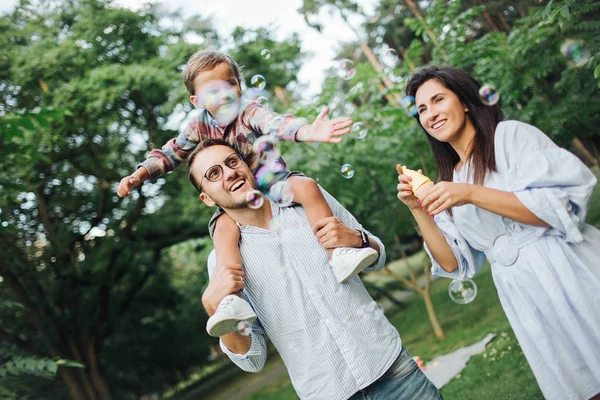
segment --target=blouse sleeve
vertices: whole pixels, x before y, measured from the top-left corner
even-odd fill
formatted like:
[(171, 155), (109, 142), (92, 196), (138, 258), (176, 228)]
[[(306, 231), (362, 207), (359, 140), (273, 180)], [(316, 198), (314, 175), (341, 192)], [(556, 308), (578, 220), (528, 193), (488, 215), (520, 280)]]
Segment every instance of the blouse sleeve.
[(471, 278), (478, 273), (485, 261), (485, 256), (483, 252), (473, 249), (462, 236), (447, 212), (443, 212), (435, 216), (434, 219), (437, 225), (443, 233), (457, 260), (458, 264), (458, 268), (452, 272), (448, 272), (443, 269), (440, 264), (436, 261), (425, 242), (424, 247), (431, 260), (432, 264), (431, 270), (432, 275), (436, 275), (454, 279)]
[(507, 169), (505, 185), (508, 191), (513, 192), (524, 205), (539, 218), (547, 223), (560, 236), (570, 243), (577, 243), (583, 240), (582, 231), (586, 216), (591, 195), (597, 180), (594, 174), (573, 154), (557, 145), (540, 130), (530, 125), (515, 121), (507, 121), (500, 124), (496, 133), (497, 157), (497, 162), (506, 164)]

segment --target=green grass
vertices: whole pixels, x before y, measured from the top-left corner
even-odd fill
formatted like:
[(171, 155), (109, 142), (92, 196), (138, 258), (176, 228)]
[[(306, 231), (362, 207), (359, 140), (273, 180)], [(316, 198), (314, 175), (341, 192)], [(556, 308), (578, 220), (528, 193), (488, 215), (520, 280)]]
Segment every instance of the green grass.
[[(490, 266), (486, 266), (476, 278), (479, 291), (477, 297), (471, 304), (461, 305), (452, 302), (447, 295), (448, 279), (439, 279), (432, 283), (432, 297), (441, 323), (446, 334), (446, 340), (437, 340), (433, 335), (424, 304), (420, 297), (413, 299), (402, 312), (388, 317), (400, 333), (404, 345), (413, 356), (418, 355), (426, 362), (439, 355), (445, 354), (478, 341), (492, 331), (499, 334), (487, 347), (486, 353), (472, 357), (465, 369), (441, 390), (445, 399), (543, 399), (534, 377), (523, 355), (500, 305), (492, 279)], [(250, 400), (285, 400), (297, 398), (288, 378), (284, 377), (273, 382), (246, 399)]]

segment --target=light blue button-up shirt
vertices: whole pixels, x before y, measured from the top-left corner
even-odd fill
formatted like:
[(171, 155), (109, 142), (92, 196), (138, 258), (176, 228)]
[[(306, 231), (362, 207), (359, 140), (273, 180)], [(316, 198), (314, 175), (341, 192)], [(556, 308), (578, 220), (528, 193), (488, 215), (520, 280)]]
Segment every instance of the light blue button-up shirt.
[[(281, 207), (271, 201), (273, 216), (280, 222), (277, 232), (250, 226), (240, 226), (241, 235), (240, 246), (246, 277), (244, 297), (252, 306), (258, 317), (252, 329), (250, 350), (244, 355), (232, 353), (221, 341), (221, 347), (233, 362), (247, 372), (258, 372), (263, 368), (267, 355), (265, 337), (269, 338), (283, 359), (297, 394), (303, 399), (346, 399), (375, 381), (390, 367), (403, 347), (398, 333), (375, 304), (359, 277), (354, 277), (341, 285), (337, 282), (329, 264), (329, 257), (312, 231), (303, 208), (298, 206)], [(350, 228), (363, 229), (356, 219), (323, 189), (322, 191), (334, 215)], [(385, 261), (385, 251), (382, 241), (366, 232), (379, 245), (380, 251), (378, 262), (367, 270), (381, 269)], [(209, 260), (209, 272), (211, 276), (215, 261), (213, 253)]]

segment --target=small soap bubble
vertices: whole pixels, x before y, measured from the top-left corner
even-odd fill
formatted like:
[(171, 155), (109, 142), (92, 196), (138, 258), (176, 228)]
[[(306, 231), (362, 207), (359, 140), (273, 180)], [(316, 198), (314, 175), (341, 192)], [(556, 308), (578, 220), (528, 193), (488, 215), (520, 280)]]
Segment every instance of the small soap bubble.
[(257, 74), (251, 78), (251, 85), (253, 88), (260, 89), (264, 89), (266, 85), (266, 80), (263, 75)]
[(355, 171), (352, 165), (350, 164), (343, 164), (340, 171), (342, 176), (346, 179), (350, 179), (355, 175)]
[(269, 49), (263, 49), (260, 54), (261, 54), (261, 57), (265, 60), (269, 60), (271, 57), (271, 53)]
[(376, 319), (382, 316), (383, 312), (380, 307), (374, 300), (370, 302), (362, 305), (357, 308), (357, 312), (358, 316), (365, 320), (371, 320)]
[(251, 335), (252, 331), (252, 323), (244, 320), (237, 323), (237, 330), (239, 334), (243, 336), (247, 336)]
[(278, 231), (279, 229), (279, 218), (277, 217), (273, 217), (269, 222), (269, 230), (274, 231)]
[(486, 84), (481, 87), (479, 91), (480, 98), (482, 102), (486, 105), (491, 106), (497, 104), (499, 100), (500, 96), (493, 86)]
[(403, 98), (401, 102), (401, 106), (404, 111), (408, 116), (412, 116), (412, 117), (416, 116), (418, 112), (418, 107), (417, 109), (415, 98), (412, 96), (407, 96)]
[(275, 143), (273, 137), (267, 135), (263, 135), (256, 139), (253, 144), (253, 148), (255, 153), (261, 157), (264, 153), (271, 152), (275, 150)]
[(257, 190), (253, 190), (249, 192), (248, 192), (246, 196), (246, 200), (250, 209), (257, 209), (261, 207), (262, 206), (264, 202), (264, 198), (261, 192)]
[(256, 100), (257, 103), (264, 108), (268, 108), (269, 104), (269, 100), (265, 97), (263, 96), (259, 96)]
[(389, 67), (393, 67), (397, 65), (398, 57), (397, 53), (394, 49), (388, 48), (383, 54), (382, 59), (383, 63)]
[(581, 66), (587, 62), (590, 57), (590, 52), (579, 43), (573, 40), (566, 40), (561, 46), (561, 51), (564, 56), (575, 64), (575, 66)]
[(466, 304), (472, 302), (475, 298), (477, 294), (477, 286), (473, 280), (467, 278), (462, 280), (458, 279), (454, 279), (450, 282), (448, 290), (450, 298), (455, 302), (459, 304)]
[(361, 140), (365, 138), (366, 138), (368, 131), (363, 122), (357, 122), (352, 125), (352, 127), (351, 132), (354, 134), (355, 138)]
[(198, 93), (196, 106), (208, 109), (217, 121), (216, 125), (212, 122), (213, 126), (225, 126), (232, 122), (237, 116), (240, 110), (240, 100), (236, 91), (236, 87), (225, 81), (212, 81), (201, 89)]
[(344, 80), (349, 80), (355, 76), (356, 72), (354, 65), (354, 64), (351, 60), (347, 59), (343, 59), (337, 62), (337, 73), (338, 77)]
[(283, 206), (290, 205), (293, 201), (294, 196), (291, 190), (287, 181), (281, 181), (274, 183), (271, 187), (269, 191), (269, 198), (279, 204)]

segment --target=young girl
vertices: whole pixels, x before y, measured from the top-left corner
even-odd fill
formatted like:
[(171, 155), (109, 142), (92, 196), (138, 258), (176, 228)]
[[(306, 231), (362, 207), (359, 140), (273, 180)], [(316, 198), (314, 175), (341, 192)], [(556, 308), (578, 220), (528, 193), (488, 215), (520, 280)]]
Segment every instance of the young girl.
[(416, 117), (430, 141), (439, 171), (439, 182), (419, 192), (419, 199), (413, 195), (410, 176), (399, 170), (398, 198), (409, 207), (423, 234), (426, 250), (431, 258), (433, 274), (459, 279), (474, 276), (488, 258), (500, 301), (545, 397), (549, 399), (600, 399), (600, 231), (585, 223), (588, 204), (596, 179), (589, 169), (574, 155), (556, 145), (537, 128), (518, 121), (504, 121), (499, 105), (485, 106), (477, 95), (480, 85), (465, 72), (451, 67), (428, 66), (417, 71), (408, 81), (407, 94), (415, 97), (418, 110)]
[[(280, 115), (266, 109), (256, 101), (243, 101), (240, 84), (241, 74), (239, 65), (229, 55), (215, 51), (199, 51), (190, 58), (184, 72), (185, 83), (190, 95), (190, 101), (202, 111), (199, 118), (190, 122), (176, 138), (170, 140), (160, 149), (153, 149), (146, 159), (133, 174), (122, 178), (118, 190), (120, 197), (129, 195), (132, 188), (149, 179), (153, 180), (171, 171), (183, 162), (201, 141), (211, 138), (220, 138), (235, 146), (245, 156), (253, 151), (253, 144), (260, 136), (271, 135), (280, 140), (341, 143), (341, 136), (350, 132), (352, 121), (348, 118), (325, 119), (329, 108), (324, 109), (312, 124), (288, 114)], [(267, 148), (262, 152), (265, 157), (257, 166), (263, 174), (259, 182), (261, 189), (268, 194), (272, 187), (284, 182), (293, 197), (293, 201), (303, 206), (313, 229), (322, 218), (331, 217), (332, 213), (315, 181), (299, 173), (291, 174), (282, 159)], [(366, 234), (356, 231), (357, 243), (363, 243), (363, 248), (345, 248), (327, 249), (331, 259), (332, 271), (341, 284), (374, 263), (378, 256), (377, 252), (364, 244)], [(210, 226), (216, 252), (218, 264), (242, 264), (238, 243), (240, 235), (238, 227), (231, 218), (219, 210), (212, 218)], [(211, 336), (220, 336), (235, 331), (240, 321), (251, 321), (256, 317), (249, 304), (233, 303), (227, 298), (208, 321), (207, 330)], [(230, 188), (236, 191), (238, 186)]]

